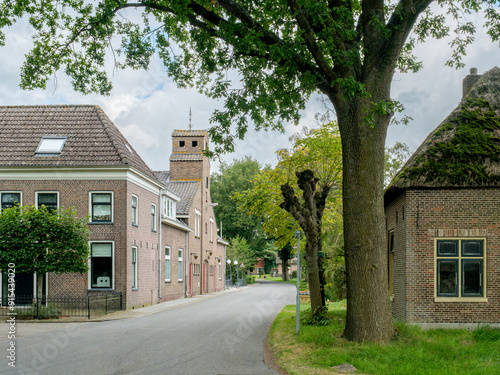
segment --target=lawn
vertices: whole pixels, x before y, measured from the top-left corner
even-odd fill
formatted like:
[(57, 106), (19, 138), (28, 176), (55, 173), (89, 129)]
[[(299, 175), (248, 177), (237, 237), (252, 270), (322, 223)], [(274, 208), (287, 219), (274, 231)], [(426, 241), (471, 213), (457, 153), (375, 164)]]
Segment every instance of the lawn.
[[(309, 326), (301, 325), (299, 335), (295, 336), (295, 305), (286, 306), (277, 317), (270, 330), (269, 342), (275, 354), (275, 361), (291, 375), (318, 374), (334, 374), (332, 367), (345, 363), (351, 364), (358, 369), (357, 374), (388, 375), (394, 374), (415, 375), (423, 374), (442, 375), (475, 374), (479, 375), (500, 374), (500, 330), (483, 326), (474, 331), (462, 330), (433, 330), (425, 331), (417, 327), (400, 323), (396, 324), (397, 337), (388, 344), (355, 343), (349, 342), (341, 337), (345, 321), (345, 303), (330, 303), (329, 314), (332, 324), (325, 326)], [(301, 311), (309, 306), (301, 305)]]

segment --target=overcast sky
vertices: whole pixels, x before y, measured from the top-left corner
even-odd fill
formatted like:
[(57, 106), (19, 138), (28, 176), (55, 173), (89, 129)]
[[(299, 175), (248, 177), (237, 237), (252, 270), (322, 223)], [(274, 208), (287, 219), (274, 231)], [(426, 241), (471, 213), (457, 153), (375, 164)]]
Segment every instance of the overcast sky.
[[(116, 71), (113, 76), (114, 88), (110, 96), (84, 95), (73, 91), (71, 85), (62, 72), (57, 73), (57, 80), (50, 81), (46, 90), (24, 91), (19, 88), (19, 73), (25, 54), (30, 49), (32, 29), (25, 23), (18, 23), (7, 31), (6, 47), (0, 47), (0, 105), (87, 104), (97, 104), (103, 109), (136, 150), (153, 170), (168, 170), (168, 158), (171, 152), (171, 134), (174, 129), (187, 129), (189, 124), (189, 113), (191, 108), (193, 129), (207, 129), (210, 125), (209, 120), (214, 109), (221, 107), (221, 103), (206, 98), (193, 89), (178, 89), (167, 76), (159, 63), (154, 60), (149, 71)], [(392, 87), (392, 97), (405, 105), (405, 114), (413, 118), (409, 125), (390, 126), (386, 143), (389, 148), (396, 142), (405, 142), (413, 152), (425, 138), (459, 103), (462, 93), (462, 80), (472, 67), (477, 68), (480, 74), (500, 64), (500, 49), (497, 43), (492, 43), (481, 26), (485, 21), (480, 16), (476, 16), (477, 26), (476, 42), (468, 50), (468, 54), (464, 59), (466, 67), (460, 70), (444, 67), (451, 54), (448, 40), (430, 41), (417, 47), (417, 53), (425, 67), (418, 73), (396, 74)], [(262, 163), (274, 165), (276, 161), (274, 153), (278, 148), (289, 146), (288, 137), (304, 126), (310, 127), (317, 125), (314, 114), (326, 111), (317, 97), (310, 100), (299, 127), (288, 125), (285, 134), (274, 132), (249, 132), (245, 140), (237, 143), (236, 152), (222, 157), (227, 161), (248, 155)], [(219, 162), (213, 161), (211, 170), (216, 170)]]

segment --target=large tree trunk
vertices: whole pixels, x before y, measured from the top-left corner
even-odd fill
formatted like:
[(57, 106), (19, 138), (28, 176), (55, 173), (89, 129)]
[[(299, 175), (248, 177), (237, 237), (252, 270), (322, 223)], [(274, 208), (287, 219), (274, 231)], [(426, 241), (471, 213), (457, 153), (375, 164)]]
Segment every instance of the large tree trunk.
[[(347, 312), (345, 336), (348, 340), (386, 342), (394, 335), (388, 295), (386, 243), (385, 234), (385, 218), (383, 201), (384, 155), (386, 131), (390, 115), (375, 115), (374, 123), (368, 125), (364, 120), (372, 107), (369, 100), (352, 100), (337, 113), (342, 137), (343, 155), (343, 200), (345, 257), (347, 280)], [(376, 101), (377, 97), (370, 100)]]

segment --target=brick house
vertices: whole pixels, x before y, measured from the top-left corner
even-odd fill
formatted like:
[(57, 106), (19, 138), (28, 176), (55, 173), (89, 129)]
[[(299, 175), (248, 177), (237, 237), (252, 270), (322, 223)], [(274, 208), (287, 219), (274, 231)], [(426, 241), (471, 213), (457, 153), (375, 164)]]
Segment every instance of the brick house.
[[(163, 204), (182, 204), (182, 199), (166, 188), (135, 151), (99, 106), (90, 105), (58, 105), (54, 106), (0, 106), (0, 201), (2, 209), (14, 204), (74, 208), (80, 216), (89, 216), (90, 248), (89, 271), (85, 274), (45, 274), (44, 293), (49, 296), (86, 296), (116, 292), (122, 292), (124, 306), (131, 308), (153, 304), (164, 299), (181, 297), (186, 294), (177, 284), (189, 282), (184, 267), (188, 258), (190, 235), (195, 231), (170, 212)], [(33, 294), (35, 279), (33, 275), (18, 275), (16, 294)], [(167, 261), (165, 245), (171, 246), (171, 265), (179, 268), (175, 271), (176, 283), (164, 284)]]
[[(186, 256), (187, 267), (186, 271), (188, 282), (183, 285), (185, 294), (189, 296), (223, 290), (225, 286), (225, 246), (228, 244), (217, 235), (217, 229), (213, 206), (217, 204), (211, 202), (210, 187), (210, 166), (209, 159), (204, 155), (204, 151), (208, 146), (208, 132), (200, 130), (175, 130), (172, 134), (172, 154), (170, 158), (170, 171), (161, 171), (155, 172), (158, 179), (165, 184), (167, 190), (179, 197), (180, 201), (171, 209), (176, 212), (176, 217), (191, 228), (192, 232), (189, 238), (189, 252)], [(169, 239), (177, 238), (181, 242), (181, 234), (171, 235), (172, 229), (161, 230), (165, 245), (165, 254), (178, 247), (169, 245)], [(175, 267), (176, 259), (170, 258), (174, 269), (180, 269)], [(175, 282), (175, 277), (171, 280), (166, 282)]]
[(385, 191), (385, 205), (388, 246), (389, 290), (391, 295), (393, 318), (426, 326), (476, 326), (480, 323), (500, 324), (500, 94), (500, 69), (495, 67), (483, 75), (477, 75), (474, 69), (464, 81), (464, 95), (460, 104), (427, 138), (411, 157)]

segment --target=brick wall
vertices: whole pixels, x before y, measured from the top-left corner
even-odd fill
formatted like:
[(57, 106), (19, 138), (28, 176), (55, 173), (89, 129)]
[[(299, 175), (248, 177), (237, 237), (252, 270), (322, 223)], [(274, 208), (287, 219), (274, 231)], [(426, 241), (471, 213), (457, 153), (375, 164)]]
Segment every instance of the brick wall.
[[(187, 291), (188, 279), (189, 275), (188, 270), (189, 265), (186, 265), (189, 256), (186, 244), (186, 234), (189, 233), (169, 225), (162, 224), (162, 236), (163, 256), (159, 258), (162, 269), (161, 290), (162, 302), (183, 297)], [(170, 281), (165, 281), (165, 247), (170, 246), (170, 265), (171, 269), (170, 274)], [(179, 281), (178, 272), (179, 268), (178, 255), (178, 249), (183, 249), (184, 253), (183, 274), (182, 281)]]
[[(401, 201), (405, 201), (406, 227), (406, 249), (407, 253), (406, 282), (398, 277), (395, 282), (405, 282), (406, 286), (406, 307), (405, 320), (418, 323), (500, 323), (500, 189), (451, 189), (429, 190), (407, 190), (405, 200), (401, 198), (391, 204), (386, 211), (389, 223), (393, 220), (397, 207), (401, 211)], [(486, 302), (461, 302), (459, 298), (452, 302), (435, 301), (435, 240), (441, 238), (486, 238)], [(395, 316), (401, 319), (401, 310), (395, 306)], [(394, 307), (398, 298), (403, 297), (395, 294)], [(400, 229), (396, 227), (396, 233)]]
[(406, 194), (402, 194), (386, 208), (386, 234), (388, 238), (390, 232), (394, 230), (394, 266), (393, 270), (394, 284), (394, 297), (392, 301), (392, 311), (393, 317), (399, 320), (405, 320), (406, 314), (406, 292), (407, 276), (406, 278), (407, 267), (406, 263), (407, 259), (406, 236), (408, 209), (406, 206)]
[[(35, 192), (40, 191), (59, 191), (59, 203), (61, 207), (67, 208), (74, 207), (79, 217), (89, 216), (89, 192), (94, 191), (113, 191), (113, 209), (114, 219), (113, 224), (89, 224), (90, 241), (112, 241), (114, 245), (114, 263), (115, 267), (114, 282), (114, 290), (123, 293), (125, 306), (139, 306), (156, 303), (158, 291), (157, 286), (157, 273), (159, 233), (151, 231), (151, 203), (156, 203), (159, 211), (159, 196), (126, 180), (42, 180), (10, 181), (0, 180), (0, 191), (22, 191), (22, 205), (28, 205), (35, 204)], [(85, 296), (106, 293), (102, 290), (88, 290), (88, 273), (82, 274), (48, 274), (48, 295), (53, 296)], [(139, 287), (137, 291), (132, 291), (132, 273), (131, 258), (132, 246), (138, 246)], [(136, 194), (139, 198), (139, 227), (132, 227), (131, 220), (131, 194)]]
[[(160, 231), (159, 232), (160, 222), (161, 210), (159, 193), (153, 193), (133, 183), (128, 182), (127, 188), (127, 207), (126, 224), (128, 229), (127, 238), (127, 248), (126, 250), (128, 261), (119, 265), (124, 268), (127, 276), (121, 280), (126, 280), (127, 296), (127, 307), (140, 307), (156, 303), (158, 300), (158, 279)], [(138, 289), (132, 290), (132, 246), (136, 246), (138, 250)], [(138, 226), (132, 225), (132, 207), (131, 200), (133, 194), (138, 196)], [(156, 204), (156, 231), (152, 230), (152, 212), (151, 208), (152, 204)]]

